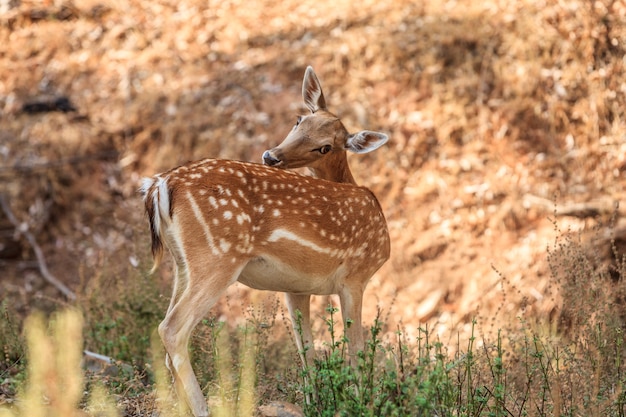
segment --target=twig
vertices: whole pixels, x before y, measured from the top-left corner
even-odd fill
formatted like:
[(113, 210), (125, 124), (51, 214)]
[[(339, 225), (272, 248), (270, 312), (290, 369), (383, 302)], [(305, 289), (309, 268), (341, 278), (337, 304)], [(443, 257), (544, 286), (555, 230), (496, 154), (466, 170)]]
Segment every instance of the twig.
[(84, 357), (89, 359), (98, 361), (107, 365), (115, 364), (115, 360), (113, 358), (93, 352), (84, 349), (83, 353)]
[(54, 286), (70, 300), (76, 300), (76, 294), (49, 272), (41, 247), (37, 243), (35, 238), (31, 232), (26, 228), (22, 227), (17, 219), (14, 215), (4, 194), (0, 194), (0, 205), (8, 219), (13, 225), (18, 233), (24, 235), (33, 249), (38, 262), (39, 269), (44, 279)]

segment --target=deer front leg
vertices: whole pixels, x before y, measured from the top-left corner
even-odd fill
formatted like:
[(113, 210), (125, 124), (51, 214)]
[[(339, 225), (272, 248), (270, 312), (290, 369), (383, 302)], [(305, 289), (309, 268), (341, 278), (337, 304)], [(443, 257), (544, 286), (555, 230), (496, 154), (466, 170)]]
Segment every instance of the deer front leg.
[(309, 367), (313, 366), (313, 361), (315, 356), (312, 333), (310, 322), (310, 295), (303, 295), (286, 293), (286, 302), (290, 315), (291, 319), (297, 346), (304, 366)]
[[(314, 365), (315, 352), (310, 321), (310, 295), (301, 295), (286, 293), (286, 302), (291, 318), (295, 339), (302, 362), (302, 365), (305, 369), (306, 374), (305, 379), (305, 385), (311, 385), (311, 381), (309, 377), (310, 370)], [(312, 393), (313, 397), (305, 390), (305, 400), (307, 404), (311, 404), (313, 400), (317, 400), (317, 391)]]
[(364, 350), (364, 337), (362, 327), (362, 306), (363, 288), (344, 287), (339, 294), (343, 321), (346, 335), (348, 339), (350, 359), (351, 363), (355, 364), (357, 352)]

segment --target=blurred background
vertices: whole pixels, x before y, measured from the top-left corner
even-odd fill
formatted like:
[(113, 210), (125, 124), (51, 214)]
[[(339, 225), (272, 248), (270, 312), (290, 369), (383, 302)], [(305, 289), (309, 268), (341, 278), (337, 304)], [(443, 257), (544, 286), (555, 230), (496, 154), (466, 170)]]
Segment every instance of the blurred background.
[[(0, 249), (0, 299), (22, 316), (36, 309), (51, 311), (72, 302), (47, 280), (42, 267), (82, 301), (94, 294), (114, 305), (124, 293), (148, 291), (143, 281), (151, 263), (148, 228), (138, 190), (140, 178), (198, 158), (215, 157), (259, 162), (263, 151), (280, 143), (304, 109), (300, 92), (305, 67), (312, 64), (320, 80), (329, 106), (350, 130), (379, 130), (391, 135), (388, 145), (371, 154), (349, 157), (356, 181), (374, 191), (384, 208), (392, 238), (392, 256), (366, 289), (364, 319), (370, 325), (380, 308), (390, 332), (400, 327), (410, 335), (426, 323), (445, 341), (469, 330), (473, 318), (495, 329), (512, 324), (520, 316), (559, 326), (571, 325), (564, 312), (572, 296), (551, 279), (548, 254), (559, 254), (559, 237), (569, 233), (594, 252), (593, 261), (610, 269), (616, 255), (611, 239), (622, 254), (626, 240), (626, 6), (622, 0), (516, 1), (350, 1), (51, 0), (47, 1), (1, 0), (0, 5)], [(272, 293), (257, 293), (237, 284), (211, 313), (236, 324), (247, 310), (277, 299)], [(170, 295), (171, 273), (167, 263), (158, 271), (156, 291), (164, 307)], [(328, 297), (316, 297), (313, 315), (323, 315)], [(326, 325), (314, 320), (320, 333)], [(620, 284), (608, 279), (607, 289)]]

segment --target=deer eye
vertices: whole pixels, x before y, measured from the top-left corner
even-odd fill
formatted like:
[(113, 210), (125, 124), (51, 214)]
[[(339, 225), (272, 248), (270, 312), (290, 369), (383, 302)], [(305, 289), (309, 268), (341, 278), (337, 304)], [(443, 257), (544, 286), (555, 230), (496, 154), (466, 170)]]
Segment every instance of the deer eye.
[(295, 126), (293, 127), (297, 127), (300, 124), (302, 120), (302, 116), (297, 116), (297, 120)]
[(324, 145), (324, 146), (318, 149), (318, 150), (321, 154), (325, 154), (329, 152), (332, 149), (331, 145)]

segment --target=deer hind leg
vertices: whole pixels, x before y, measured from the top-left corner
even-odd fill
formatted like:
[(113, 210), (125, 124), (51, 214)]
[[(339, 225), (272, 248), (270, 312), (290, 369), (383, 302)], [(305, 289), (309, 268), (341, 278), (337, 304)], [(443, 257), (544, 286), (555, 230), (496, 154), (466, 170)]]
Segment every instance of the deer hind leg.
[(171, 311), (183, 292), (186, 290), (188, 282), (188, 275), (186, 265), (182, 264), (175, 264), (174, 271), (174, 281), (171, 299), (167, 311), (168, 314)]
[[(194, 415), (198, 417), (208, 416), (208, 407), (192, 368), (189, 357), (188, 344), (191, 333), (197, 324), (208, 312), (224, 292), (238, 277), (244, 265), (236, 268), (231, 267), (215, 271), (209, 276), (190, 273), (188, 284), (174, 303), (159, 326), (158, 331), (166, 351), (170, 368), (179, 398), (184, 399)], [(209, 269), (205, 267), (197, 270), (204, 271)]]
[(310, 321), (310, 295), (305, 295), (286, 293), (286, 302), (290, 315), (297, 347), (304, 366), (308, 367), (313, 366), (314, 355), (315, 357), (311, 326)]
[[(182, 262), (177, 262), (174, 266), (174, 281), (171, 299), (167, 310), (166, 315), (167, 316), (176, 304), (181, 295), (187, 287), (188, 279), (188, 273), (186, 265)], [(165, 358), (165, 362), (167, 368), (173, 375), (175, 371), (173, 367), (171, 359), (168, 353), (166, 351)]]

